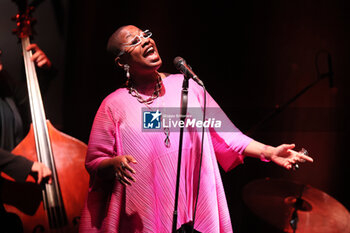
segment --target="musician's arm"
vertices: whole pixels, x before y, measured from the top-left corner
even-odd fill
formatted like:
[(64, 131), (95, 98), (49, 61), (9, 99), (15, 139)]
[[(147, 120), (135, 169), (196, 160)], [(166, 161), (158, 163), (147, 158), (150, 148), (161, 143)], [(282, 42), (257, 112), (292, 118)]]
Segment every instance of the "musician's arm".
[(7, 151), (0, 148), (0, 172), (3, 172), (11, 177), (18, 182), (25, 182), (29, 174), (35, 178), (38, 184), (44, 179), (49, 183), (53, 182), (51, 177), (52, 173), (50, 169), (42, 163), (35, 161), (31, 161), (24, 157), (19, 155), (15, 155)]
[(22, 156), (18, 156), (11, 153), (0, 148), (0, 171), (5, 173), (14, 179), (18, 182), (25, 182), (25, 181), (27, 177), (30, 173), (34, 162), (30, 160), (29, 160)]

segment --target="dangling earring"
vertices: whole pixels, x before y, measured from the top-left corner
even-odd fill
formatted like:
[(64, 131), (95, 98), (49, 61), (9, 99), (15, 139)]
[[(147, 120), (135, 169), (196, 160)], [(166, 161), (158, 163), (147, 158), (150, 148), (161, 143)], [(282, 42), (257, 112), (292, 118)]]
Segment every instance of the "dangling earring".
[(130, 79), (130, 71), (129, 73), (130, 66), (127, 64), (125, 64), (123, 68), (125, 69), (123, 70), (127, 73), (126, 74), (127, 79)]
[(126, 63), (123, 67), (125, 72), (126, 72), (126, 78), (127, 76), (126, 84), (127, 88), (130, 84), (130, 71), (129, 73), (130, 66), (127, 64)]

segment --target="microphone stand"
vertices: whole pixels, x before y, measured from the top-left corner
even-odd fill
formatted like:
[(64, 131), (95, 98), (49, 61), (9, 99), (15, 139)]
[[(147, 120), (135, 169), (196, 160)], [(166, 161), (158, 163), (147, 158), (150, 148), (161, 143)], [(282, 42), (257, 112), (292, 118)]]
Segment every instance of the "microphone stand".
[(291, 104), (296, 101), (296, 100), (310, 89), (315, 86), (318, 82), (326, 77), (329, 77), (333, 74), (330, 72), (328, 73), (326, 73), (318, 76), (320, 77), (315, 80), (315, 81), (308, 85), (299, 92), (293, 97), (285, 103), (282, 105), (276, 105), (276, 106), (272, 112), (271, 112), (267, 115), (261, 120), (247, 131), (246, 134), (247, 136), (251, 135), (266, 122), (271, 119), (275, 116), (280, 113), (284, 110)]
[[(172, 233), (176, 233), (177, 227), (177, 216), (179, 189), (180, 180), (181, 164), (182, 153), (183, 135), (184, 127), (181, 127), (180, 130), (179, 142), (178, 159), (177, 170), (176, 185), (175, 196), (174, 209), (173, 216)], [(188, 92), (189, 80), (185, 75), (184, 77), (181, 95), (181, 104), (180, 117), (180, 121), (185, 121), (187, 112), (188, 98)]]

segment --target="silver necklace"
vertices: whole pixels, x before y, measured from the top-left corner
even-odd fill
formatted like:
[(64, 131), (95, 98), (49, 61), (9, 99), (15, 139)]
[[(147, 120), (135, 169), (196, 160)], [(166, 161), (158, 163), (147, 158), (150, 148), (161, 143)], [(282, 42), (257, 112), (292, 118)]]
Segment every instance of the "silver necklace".
[[(155, 86), (155, 89), (153, 93), (149, 98), (145, 99), (144, 99), (138, 91), (131, 85), (128, 87), (129, 93), (130, 94), (137, 99), (140, 103), (144, 104), (149, 108), (150, 108), (149, 105), (152, 104), (155, 99), (158, 98), (162, 87), (162, 80), (160, 75), (158, 74), (157, 82)], [(163, 127), (164, 133), (166, 137), (164, 141), (165, 146), (168, 148), (170, 147), (170, 144), (171, 146), (169, 135), (170, 137), (170, 131), (169, 127)]]
[(154, 91), (150, 97), (146, 99), (144, 99), (141, 95), (132, 85), (128, 87), (129, 93), (130, 94), (134, 97), (141, 103), (148, 105), (152, 104), (155, 99), (159, 97), (159, 94), (161, 90), (162, 86), (162, 81), (160, 75), (158, 74), (157, 82), (155, 86), (155, 90)]

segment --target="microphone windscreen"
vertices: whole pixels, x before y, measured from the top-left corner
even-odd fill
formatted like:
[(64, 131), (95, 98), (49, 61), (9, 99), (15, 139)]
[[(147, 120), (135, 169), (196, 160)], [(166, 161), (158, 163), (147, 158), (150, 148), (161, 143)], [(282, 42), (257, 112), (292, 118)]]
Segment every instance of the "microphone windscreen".
[(179, 57), (174, 58), (174, 61), (173, 62), (176, 68), (178, 69), (183, 62), (184, 64), (184, 59), (178, 56)]

